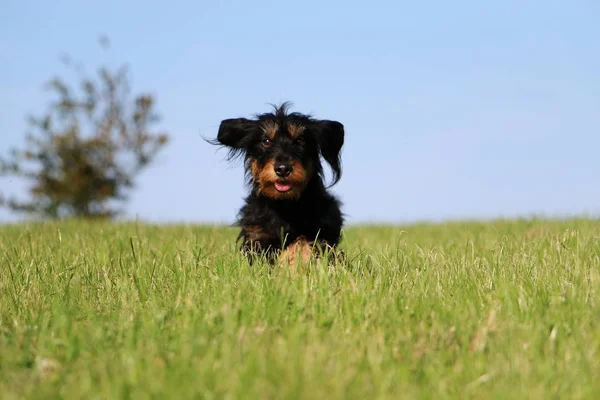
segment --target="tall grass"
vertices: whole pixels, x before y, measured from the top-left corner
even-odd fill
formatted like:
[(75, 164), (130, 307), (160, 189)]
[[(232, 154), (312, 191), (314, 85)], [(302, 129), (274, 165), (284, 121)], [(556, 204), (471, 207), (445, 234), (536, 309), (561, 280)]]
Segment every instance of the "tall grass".
[(397, 226), (360, 226), (346, 228), (344, 244), (348, 265), (322, 263), (294, 276), (285, 269), (271, 270), (264, 264), (250, 266), (235, 250), (236, 230), (218, 227), (63, 222), (0, 227), (0, 397), (7, 399), (34, 398), (259, 398), (263, 399), (480, 398), (594, 398), (600, 391), (600, 222), (588, 220), (552, 221), (525, 220)]

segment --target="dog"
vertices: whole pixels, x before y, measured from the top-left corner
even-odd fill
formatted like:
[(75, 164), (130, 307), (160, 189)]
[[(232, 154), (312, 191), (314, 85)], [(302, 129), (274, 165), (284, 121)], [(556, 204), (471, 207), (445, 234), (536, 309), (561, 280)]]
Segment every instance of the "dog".
[[(344, 221), (340, 200), (328, 192), (328, 188), (338, 183), (342, 175), (341, 154), (345, 134), (343, 124), (337, 121), (315, 119), (310, 115), (289, 111), (290, 103), (286, 102), (278, 106), (274, 104), (272, 112), (257, 114), (252, 119), (236, 118), (221, 120), (217, 136), (211, 143), (226, 147), (229, 151), (229, 160), (239, 157), (244, 159), (245, 175), (250, 191), (238, 215), (237, 224), (241, 229), (237, 238), (241, 251), (248, 256), (252, 254), (265, 256), (272, 265), (275, 260), (307, 263), (311, 257), (326, 249), (336, 249), (341, 239), (341, 233)], [(331, 166), (333, 182), (327, 187), (321, 158)]]

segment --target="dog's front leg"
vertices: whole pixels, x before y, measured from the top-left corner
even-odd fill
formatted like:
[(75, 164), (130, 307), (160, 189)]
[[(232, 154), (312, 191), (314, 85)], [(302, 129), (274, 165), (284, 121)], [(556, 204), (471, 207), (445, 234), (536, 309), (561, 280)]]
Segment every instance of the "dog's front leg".
[(298, 238), (280, 253), (279, 257), (279, 261), (283, 263), (288, 262), (290, 266), (296, 266), (299, 261), (303, 265), (308, 264), (308, 263), (313, 255), (313, 247), (312, 243), (308, 241), (305, 237), (302, 236)]

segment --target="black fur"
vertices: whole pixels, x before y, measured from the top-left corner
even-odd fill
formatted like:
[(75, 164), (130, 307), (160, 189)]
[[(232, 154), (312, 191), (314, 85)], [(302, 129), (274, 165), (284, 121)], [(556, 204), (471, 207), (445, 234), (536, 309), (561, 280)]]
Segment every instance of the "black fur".
[[(227, 147), (229, 151), (229, 158), (243, 157), (250, 191), (239, 213), (237, 224), (242, 228), (237, 240), (241, 242), (241, 249), (247, 253), (257, 251), (266, 255), (273, 261), (279, 251), (286, 248), (297, 239), (302, 238), (319, 248), (325, 246), (334, 248), (339, 244), (344, 218), (340, 208), (340, 201), (327, 191), (324, 181), (324, 174), (321, 158), (330, 165), (333, 175), (333, 181), (330, 186), (335, 185), (341, 177), (342, 172), (340, 152), (344, 142), (344, 126), (336, 121), (315, 119), (309, 115), (298, 113), (288, 113), (289, 104), (285, 103), (279, 106), (274, 106), (274, 112), (256, 115), (254, 119), (238, 118), (222, 120), (217, 137), (212, 143)], [(298, 190), (295, 198), (279, 198), (276, 191), (274, 196), (265, 195), (260, 189), (254, 174), (262, 168), (269, 168), (269, 162), (299, 162), (306, 172), (302, 191)], [(267, 137), (264, 125), (278, 126), (276, 135), (272, 141)], [(290, 126), (302, 127), (302, 134), (293, 137), (290, 133)], [(296, 138), (300, 136), (303, 143)]]

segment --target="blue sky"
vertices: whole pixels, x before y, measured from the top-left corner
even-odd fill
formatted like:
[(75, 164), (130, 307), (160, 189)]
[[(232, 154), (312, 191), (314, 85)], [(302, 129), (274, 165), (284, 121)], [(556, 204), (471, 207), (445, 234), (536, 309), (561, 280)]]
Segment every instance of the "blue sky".
[[(49, 100), (41, 85), (53, 75), (67, 73), (57, 59), (66, 51), (92, 69), (102, 62), (114, 66), (126, 61), (132, 68), (134, 90), (155, 93), (164, 128), (171, 132), (172, 142), (141, 178), (128, 206), (128, 216), (156, 222), (232, 222), (245, 194), (241, 166), (226, 163), (224, 154), (201, 139), (214, 136), (221, 119), (267, 111), (267, 102), (294, 101), (294, 110), (314, 113), (316, 117), (340, 120), (345, 126), (344, 175), (333, 191), (341, 197), (349, 222), (388, 222), (543, 215), (556, 216), (600, 213), (600, 77), (600, 3), (594, 0), (554, 1), (369, 1), (186, 1), (152, 2), (107, 0), (102, 2), (14, 0), (2, 3), (0, 24), (0, 153), (23, 143), (26, 113), (41, 113)], [(2, 178), (0, 193), (23, 194), (23, 183)], [(96, 40), (103, 33), (109, 36), (113, 45), (108, 53), (101, 51)], [(7, 211), (0, 209), (0, 221), (15, 220)]]

